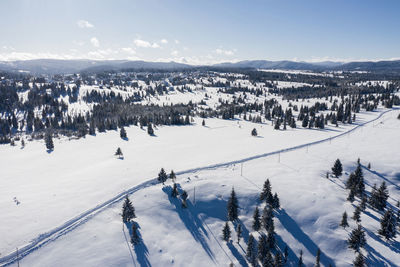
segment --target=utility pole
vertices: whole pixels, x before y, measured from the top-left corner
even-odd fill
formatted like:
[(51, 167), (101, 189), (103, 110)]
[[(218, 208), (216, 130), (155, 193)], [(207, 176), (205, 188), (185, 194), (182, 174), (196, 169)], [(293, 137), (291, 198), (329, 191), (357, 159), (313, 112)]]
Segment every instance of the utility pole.
[(21, 266), (19, 264), (19, 254), (18, 247), (16, 248), (17, 258), (17, 267)]

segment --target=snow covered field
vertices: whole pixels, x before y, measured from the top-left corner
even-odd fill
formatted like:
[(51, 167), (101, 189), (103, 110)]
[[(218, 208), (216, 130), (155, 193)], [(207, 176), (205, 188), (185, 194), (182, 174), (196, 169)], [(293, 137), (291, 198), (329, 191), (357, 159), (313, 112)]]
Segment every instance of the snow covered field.
[[(348, 233), (337, 226), (344, 210), (352, 214), (352, 205), (345, 201), (347, 194), (343, 188), (344, 176), (340, 179), (330, 179), (322, 178), (338, 156), (345, 164), (345, 170), (350, 173), (355, 167), (355, 160), (360, 156), (363, 164), (371, 163), (376, 174), (365, 171), (368, 185), (388, 178), (393, 206), (398, 198), (399, 174), (397, 163), (400, 159), (395, 151), (400, 147), (398, 136), (400, 121), (392, 118), (398, 112), (389, 112), (380, 119), (384, 124), (373, 123), (339, 139), (309, 148), (281, 154), (280, 164), (277, 155), (244, 163), (243, 178), (238, 165), (179, 176), (178, 181), (193, 201), (193, 188), (196, 187), (196, 205), (184, 211), (161, 190), (161, 185), (151, 186), (137, 191), (132, 196), (145, 245), (130, 253), (123, 234), (120, 216), (121, 202), (116, 203), (74, 230), (34, 252), (22, 260), (22, 264), (34, 266), (72, 266), (84, 261), (84, 266), (131, 266), (148, 262), (155, 266), (184, 265), (202, 266), (206, 264), (226, 265), (232, 261), (238, 266), (244, 264), (245, 243), (225, 245), (220, 236), (225, 217), (226, 200), (232, 186), (237, 190), (241, 211), (241, 220), (246, 228), (251, 232), (251, 218), (261, 186), (267, 176), (271, 179), (273, 190), (280, 195), (283, 209), (275, 222), (281, 244), (286, 243), (292, 248), (291, 261), (295, 263), (295, 256), (303, 249), (306, 263), (312, 263), (318, 245), (323, 252), (322, 263), (326, 264), (335, 262), (336, 266), (348, 266), (353, 259), (353, 252), (347, 249), (345, 242)], [(108, 132), (95, 137), (87, 136), (85, 140), (55, 140), (55, 151), (48, 155), (42, 142), (31, 142), (24, 148), (4, 146), (0, 157), (3, 167), (3, 185), (0, 190), (1, 219), (0, 233), (3, 241), (0, 245), (0, 252), (2, 256), (81, 213), (111, 198), (124, 190), (155, 177), (161, 167), (178, 171), (244, 158), (331, 137), (355, 126), (317, 130), (298, 129), (283, 131), (274, 131), (272, 127), (236, 120), (230, 121), (215, 119), (208, 119), (204, 128), (198, 119), (196, 125), (184, 127), (162, 127), (156, 131), (156, 137), (152, 137), (138, 127), (127, 128), (129, 141), (120, 140), (118, 132)], [(400, 264), (398, 254), (399, 242), (392, 243), (392, 250), (376, 234), (380, 216), (373, 211), (369, 211), (370, 216), (362, 215), (363, 226), (367, 227), (369, 260), (381, 266), (383, 261), (392, 266)], [(379, 112), (367, 112), (358, 115), (358, 124), (375, 118)], [(125, 156), (123, 160), (116, 159), (112, 154), (120, 146)], [(250, 137), (252, 127), (257, 127), (260, 137)], [(15, 228), (23, 220), (25, 225)]]

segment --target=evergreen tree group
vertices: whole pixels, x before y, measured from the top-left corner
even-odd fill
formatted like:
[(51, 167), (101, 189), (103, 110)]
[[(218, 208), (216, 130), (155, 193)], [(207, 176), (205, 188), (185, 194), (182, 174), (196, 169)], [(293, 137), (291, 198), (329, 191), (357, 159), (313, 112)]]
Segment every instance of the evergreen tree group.
[(385, 182), (384, 180), (378, 189), (377, 189), (375, 183), (372, 189), (371, 194), (369, 201), (370, 205), (379, 210), (384, 210), (384, 207), (385, 209), (387, 202), (388, 197), (389, 199), (389, 195), (387, 187)]

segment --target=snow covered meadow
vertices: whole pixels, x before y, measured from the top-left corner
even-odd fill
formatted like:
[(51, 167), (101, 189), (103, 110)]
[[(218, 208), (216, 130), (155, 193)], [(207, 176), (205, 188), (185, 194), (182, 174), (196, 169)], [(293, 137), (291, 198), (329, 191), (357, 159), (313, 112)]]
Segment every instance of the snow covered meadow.
[[(353, 259), (353, 252), (347, 248), (346, 241), (350, 229), (343, 230), (339, 225), (341, 215), (345, 210), (351, 216), (357, 201), (352, 204), (346, 201), (347, 193), (343, 184), (356, 165), (356, 160), (359, 156), (363, 165), (372, 164), (371, 172), (364, 167), (367, 188), (386, 179), (391, 197), (389, 202), (393, 207), (399, 197), (398, 186), (399, 172), (398, 168), (399, 154), (395, 152), (400, 146), (398, 135), (400, 124), (395, 110), (384, 114), (381, 118), (337, 139), (291, 151), (248, 161), (203, 170), (186, 172), (178, 176), (177, 183), (189, 193), (189, 206), (187, 210), (181, 208), (177, 200), (169, 198), (170, 182), (165, 185), (148, 183), (138, 187), (130, 197), (135, 207), (143, 243), (133, 249), (125, 239), (129, 240), (128, 229), (123, 230), (120, 216), (122, 201), (115, 201), (81, 222), (70, 231), (56, 233), (44, 246), (36, 249), (20, 261), (23, 266), (75, 266), (83, 262), (85, 266), (162, 266), (175, 265), (180, 266), (227, 265), (232, 262), (236, 266), (247, 265), (245, 258), (246, 240), (251, 229), (253, 210), (259, 203), (258, 197), (265, 179), (269, 177), (274, 192), (279, 194), (282, 208), (277, 212), (275, 220), (278, 244), (282, 250), (285, 243), (290, 247), (289, 262), (295, 266), (301, 249), (304, 253), (304, 261), (308, 265), (313, 262), (318, 247), (322, 250), (321, 264), (348, 267)], [(238, 120), (209, 119), (203, 127), (197, 119), (195, 125), (183, 127), (177, 132), (174, 127), (160, 127), (153, 138), (138, 127), (127, 127), (128, 141), (120, 139), (117, 131), (77, 140), (55, 140), (56, 151), (49, 153), (45, 151), (41, 142), (31, 142), (23, 149), (16, 147), (3, 147), (1, 162), (6, 166), (1, 195), (2, 224), (0, 229), (2, 238), (1, 249), (3, 256), (22, 244), (26, 244), (52, 229), (124, 191), (155, 177), (161, 167), (179, 171), (231, 161), (332, 137), (378, 116), (381, 111), (361, 114), (356, 124), (345, 127), (311, 131), (299, 129), (277, 132), (270, 127), (256, 126), (260, 137), (252, 137), (249, 133), (254, 124)], [(369, 264), (395, 266), (400, 264), (398, 253), (398, 239), (385, 243), (377, 233), (381, 215), (370, 208), (362, 215), (362, 222), (367, 232), (366, 256)], [(233, 186), (238, 194), (240, 210), (240, 221), (244, 229), (244, 239), (239, 243), (222, 241), (221, 233), (226, 217), (226, 201)], [(342, 160), (346, 174), (340, 178), (324, 177), (337, 157)], [(116, 145), (122, 148), (124, 159), (117, 159), (113, 155)], [(24, 224), (15, 230), (22, 220)], [(350, 222), (351, 229), (356, 223)]]

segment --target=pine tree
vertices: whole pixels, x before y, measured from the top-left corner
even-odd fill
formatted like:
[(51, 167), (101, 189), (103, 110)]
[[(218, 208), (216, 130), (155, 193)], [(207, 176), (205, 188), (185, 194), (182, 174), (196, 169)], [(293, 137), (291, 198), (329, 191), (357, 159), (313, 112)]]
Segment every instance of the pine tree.
[(361, 220), (360, 218), (361, 210), (359, 206), (356, 206), (355, 211), (354, 211), (352, 219), (356, 221), (358, 224)]
[(342, 219), (340, 225), (341, 227), (345, 228), (349, 226), (347, 219), (347, 214), (345, 211), (342, 216)]
[(316, 262), (314, 266), (316, 267), (320, 267), (320, 262), (321, 250), (318, 248), (316, 256)]
[(365, 261), (364, 256), (360, 253), (358, 253), (357, 256), (353, 262), (353, 266), (356, 267), (364, 267), (365, 265)]
[(226, 222), (224, 227), (223, 230), (223, 240), (227, 242), (229, 241), (231, 236), (231, 232), (228, 222)]
[(267, 240), (269, 248), (272, 249), (275, 247), (276, 243), (274, 228), (274, 226), (275, 225), (271, 224), (268, 229), (267, 232)]
[(267, 239), (265, 235), (263, 234), (261, 234), (258, 241), (258, 257), (261, 262), (263, 262), (264, 258), (269, 250), (268, 248)]
[(359, 252), (360, 248), (364, 247), (364, 246), (366, 243), (365, 233), (360, 224), (358, 224), (357, 228), (353, 229), (349, 236), (348, 240), (347, 240), (349, 248), (350, 248), (358, 252)]
[(171, 192), (171, 196), (175, 198), (177, 197), (179, 193), (178, 192), (177, 185), (175, 182), (173, 185), (173, 188)]
[(353, 191), (356, 191), (352, 188), (351, 188), (348, 196), (347, 199), (349, 201), (352, 203), (355, 199), (355, 192)]
[(256, 259), (255, 244), (255, 240), (253, 236), (253, 235), (250, 234), (248, 240), (246, 253), (246, 257), (250, 263), (252, 263), (254, 267), (254, 259)]
[(368, 163), (368, 164), (367, 168), (370, 169), (371, 169), (371, 163)]
[(127, 138), (127, 134), (125, 128), (123, 127), (121, 127), (120, 132), (120, 136), (122, 139), (126, 139)]
[(396, 218), (392, 210), (390, 209), (388, 209), (385, 213), (380, 222), (381, 227), (378, 232), (378, 233), (384, 237), (388, 240), (391, 238), (395, 238), (396, 236), (396, 227), (397, 223)]
[(253, 136), (257, 136), (258, 134), (256, 129), (254, 127), (252, 131), (251, 132), (252, 137)]
[(152, 126), (151, 123), (149, 123), (147, 129), (148, 134), (151, 136), (155, 135), (154, 134), (154, 131)]
[(339, 159), (338, 158), (335, 162), (333, 168), (332, 166), (332, 171), (336, 178), (337, 178), (342, 175), (342, 171), (343, 171), (342, 165)]
[(256, 208), (253, 215), (253, 224), (252, 226), (254, 231), (259, 231), (261, 227), (260, 216), (259, 210), (257, 206)]
[(274, 261), (272, 256), (270, 252), (271, 251), (267, 251), (267, 252), (262, 262), (262, 266), (265, 267), (273, 267), (274, 265)]
[(273, 197), (272, 206), (274, 209), (279, 209), (280, 207), (280, 203), (277, 193), (275, 193)]
[(174, 183), (176, 179), (176, 176), (173, 170), (171, 170), (171, 172), (169, 176), (170, 180), (171, 179)]
[(136, 218), (135, 211), (135, 210), (128, 196), (129, 195), (126, 195), (125, 200), (123, 204), (122, 211), (122, 219), (124, 223), (131, 221), (134, 218)]
[(240, 241), (240, 240), (242, 236), (242, 228), (240, 223), (239, 223), (236, 228), (237, 238), (237, 242), (239, 245)]
[(120, 147), (118, 147), (115, 153), (116, 156), (118, 156), (118, 158), (122, 158), (123, 156), (122, 149), (121, 151)]
[(271, 185), (269, 179), (267, 179), (264, 183), (263, 189), (261, 193), (260, 194), (260, 199), (261, 201), (265, 200), (267, 204), (268, 203), (272, 203), (273, 199), (273, 196), (271, 190)]
[(136, 245), (140, 243), (140, 237), (138, 233), (138, 228), (136, 223), (134, 221), (132, 224), (132, 228), (131, 241), (132, 245)]
[(203, 118), (202, 125), (203, 126), (205, 126), (205, 120)]
[(374, 207), (379, 210), (384, 210), (384, 209), (386, 206), (387, 200), (389, 196), (388, 189), (387, 191), (386, 182), (385, 184), (384, 180), (379, 188), (380, 189), (376, 189), (376, 185), (372, 188), (370, 200), (370, 204)]
[(227, 206), (228, 220), (231, 221), (235, 221), (237, 218), (238, 220), (238, 209), (239, 209), (237, 197), (233, 187), (232, 188), (232, 189), (230, 197), (228, 201)]
[(165, 183), (168, 177), (164, 169), (162, 167), (158, 175), (158, 181), (163, 184)]
[(54, 150), (54, 146), (52, 136), (50, 132), (46, 132), (45, 136), (45, 140), (46, 148), (50, 151)]
[(266, 205), (263, 211), (262, 219), (262, 223), (266, 231), (267, 229), (267, 232), (272, 225), (273, 229), (274, 227), (273, 216), (274, 218), (272, 207), (270, 205)]

